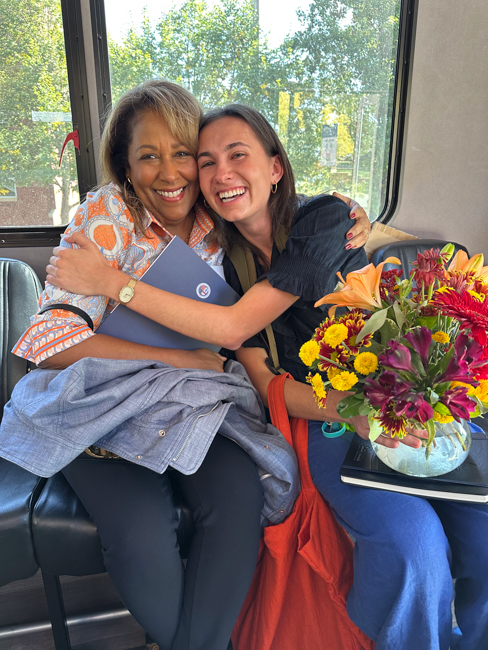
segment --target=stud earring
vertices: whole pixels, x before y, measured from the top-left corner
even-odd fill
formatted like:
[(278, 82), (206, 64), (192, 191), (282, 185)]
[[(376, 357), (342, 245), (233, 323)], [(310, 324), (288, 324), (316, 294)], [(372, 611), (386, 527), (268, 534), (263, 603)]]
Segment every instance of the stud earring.
[(271, 191), (274, 195), (277, 192), (278, 184), (276, 183), (274, 185), (273, 183), (271, 187)]

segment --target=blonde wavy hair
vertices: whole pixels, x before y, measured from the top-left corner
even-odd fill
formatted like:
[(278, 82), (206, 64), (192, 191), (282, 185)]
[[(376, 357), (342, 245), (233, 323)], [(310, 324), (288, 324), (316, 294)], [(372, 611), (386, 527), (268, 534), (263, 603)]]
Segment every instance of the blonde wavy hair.
[(149, 110), (156, 112), (166, 123), (170, 131), (176, 140), (184, 144), (192, 154), (197, 156), (199, 124), (203, 114), (200, 104), (192, 94), (177, 84), (163, 80), (155, 79), (147, 81), (126, 93), (119, 99), (107, 120), (101, 140), (100, 151), (100, 159), (102, 170), (102, 184), (113, 182), (119, 186), (124, 200), (134, 219), (135, 228), (141, 232), (144, 231), (144, 206), (126, 177), (128, 165), (128, 149), (131, 141), (134, 124), (142, 113)]

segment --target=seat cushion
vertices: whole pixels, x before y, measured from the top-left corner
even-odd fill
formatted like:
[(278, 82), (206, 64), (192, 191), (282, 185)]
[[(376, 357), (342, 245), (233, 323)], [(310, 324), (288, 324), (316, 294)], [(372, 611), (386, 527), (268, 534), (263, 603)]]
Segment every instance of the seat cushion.
[(16, 465), (0, 457), (0, 587), (14, 581), (30, 577), (38, 570), (38, 566), (33, 547), (31, 531), (31, 510), (46, 480), (36, 476)]
[[(32, 523), (34, 545), (39, 564), (43, 571), (55, 575), (87, 575), (105, 572), (100, 539), (95, 525), (82, 504), (63, 475), (59, 473), (47, 480), (34, 508)], [(182, 557), (186, 557), (194, 528), (190, 511), (183, 505), (177, 489), (173, 485), (176, 513), (179, 519), (177, 535)]]

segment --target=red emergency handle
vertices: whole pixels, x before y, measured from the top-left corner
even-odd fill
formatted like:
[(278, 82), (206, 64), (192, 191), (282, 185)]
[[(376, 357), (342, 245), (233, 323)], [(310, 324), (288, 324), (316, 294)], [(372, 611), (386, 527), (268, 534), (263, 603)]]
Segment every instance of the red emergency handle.
[(73, 143), (77, 151), (80, 152), (79, 139), (79, 134), (77, 127), (75, 130), (69, 133), (66, 137), (62, 147), (59, 163), (60, 168), (64, 152), (66, 146), (69, 141), (73, 141)]

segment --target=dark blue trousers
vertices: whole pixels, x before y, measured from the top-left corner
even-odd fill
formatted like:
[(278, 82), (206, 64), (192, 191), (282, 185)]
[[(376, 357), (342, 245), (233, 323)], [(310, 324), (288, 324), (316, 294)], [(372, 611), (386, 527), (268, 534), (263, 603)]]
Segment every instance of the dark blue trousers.
[[(338, 521), (356, 541), (354, 552), (354, 580), (347, 603), (349, 616), (360, 629), (376, 642), (376, 650), (449, 650), (488, 650), (488, 506), (426, 499), (354, 486), (341, 483), (339, 472), (353, 434), (329, 440), (322, 435), (320, 422), (309, 422), (309, 464), (314, 483), (333, 509)], [(455, 612), (461, 636), (452, 634), (451, 602), (455, 598)], [(452, 578), (456, 578), (454, 595)]]
[(173, 471), (172, 478), (176, 479), (193, 514), (196, 528), (185, 570), (180, 558), (176, 537), (177, 520), (174, 515), (172, 492), (168, 477), (123, 460), (97, 459), (83, 454), (62, 471), (96, 524), (102, 543), (105, 566), (124, 604), (163, 650), (226, 650), (233, 627), (251, 582), (258, 556), (263, 495), (256, 465), (237, 444), (217, 434), (201, 467), (195, 474), (187, 476)]

